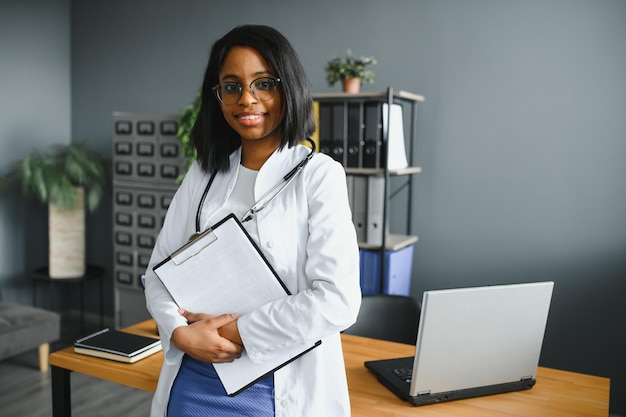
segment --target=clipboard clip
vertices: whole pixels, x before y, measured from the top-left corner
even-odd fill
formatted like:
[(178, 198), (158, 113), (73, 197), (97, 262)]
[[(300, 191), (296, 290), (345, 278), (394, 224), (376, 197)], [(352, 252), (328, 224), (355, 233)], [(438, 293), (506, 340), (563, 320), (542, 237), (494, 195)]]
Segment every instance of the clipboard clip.
[(171, 255), (170, 258), (176, 266), (183, 263), (217, 240), (218, 236), (214, 232), (212, 228), (210, 228), (201, 233), (195, 233), (189, 237), (189, 242), (180, 248)]

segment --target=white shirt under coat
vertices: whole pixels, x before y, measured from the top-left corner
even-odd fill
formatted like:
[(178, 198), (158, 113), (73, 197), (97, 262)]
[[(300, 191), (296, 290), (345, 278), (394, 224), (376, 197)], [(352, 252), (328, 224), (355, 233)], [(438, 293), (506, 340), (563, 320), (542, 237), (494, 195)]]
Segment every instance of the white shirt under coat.
[[(345, 172), (341, 164), (322, 153), (315, 155), (291, 184), (266, 208), (257, 214), (257, 229), (260, 248), (293, 295), (267, 304), (239, 319), (238, 328), (246, 350), (252, 360), (261, 362), (270, 357), (274, 348), (304, 342), (309, 343), (322, 340), (321, 345), (275, 373), (275, 408), (277, 417), (350, 416), (350, 408), (340, 336), (339, 332), (354, 324), (360, 306), (359, 259), (357, 240), (348, 201)], [(158, 323), (165, 359), (151, 409), (151, 417), (165, 417), (170, 389), (178, 371), (183, 355), (170, 341), (174, 328), (188, 324), (152, 270), (154, 266), (188, 241), (190, 235), (195, 232), (196, 212), (209, 177), (195, 162), (190, 169), (172, 201), (154, 249), (146, 275), (145, 291), (148, 310)], [(259, 171), (254, 188), (255, 201), (259, 199), (308, 154), (309, 148), (299, 145), (274, 152)], [(218, 173), (205, 200), (200, 221), (202, 228), (223, 207), (235, 185), (240, 165), (240, 149), (230, 155), (230, 172)]]

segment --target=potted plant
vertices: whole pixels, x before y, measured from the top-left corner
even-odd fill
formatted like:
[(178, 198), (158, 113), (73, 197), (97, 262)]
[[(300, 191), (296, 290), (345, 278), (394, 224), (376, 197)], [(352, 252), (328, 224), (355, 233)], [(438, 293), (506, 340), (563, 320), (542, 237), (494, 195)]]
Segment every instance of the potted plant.
[(106, 167), (101, 157), (96, 153), (89, 150), (82, 142), (65, 145), (54, 145), (52, 153), (43, 153), (35, 150), (22, 160), (15, 163), (7, 174), (0, 179), (0, 190), (16, 179), (21, 181), (22, 194), (27, 197), (33, 196), (43, 203), (49, 205), (49, 274), (51, 278), (70, 278), (83, 276), (85, 272), (85, 206), (90, 212), (96, 209), (101, 201), (108, 179)]
[(191, 139), (191, 132), (197, 118), (198, 113), (200, 109), (201, 99), (201, 93), (199, 90), (194, 101), (183, 108), (177, 121), (177, 131), (176, 135), (180, 145), (182, 155), (185, 159), (185, 163), (183, 171), (177, 179), (177, 182), (181, 182), (193, 162), (197, 160), (197, 151)]
[(344, 88), (344, 92), (353, 93), (358, 93), (361, 84), (366, 83), (373, 83), (375, 73), (371, 70), (370, 66), (377, 64), (376, 58), (369, 56), (362, 56), (356, 59), (352, 54), (351, 50), (347, 50), (346, 58), (335, 57), (328, 62), (325, 68), (327, 75), (327, 79), (329, 86), (333, 86), (337, 81), (342, 81)]

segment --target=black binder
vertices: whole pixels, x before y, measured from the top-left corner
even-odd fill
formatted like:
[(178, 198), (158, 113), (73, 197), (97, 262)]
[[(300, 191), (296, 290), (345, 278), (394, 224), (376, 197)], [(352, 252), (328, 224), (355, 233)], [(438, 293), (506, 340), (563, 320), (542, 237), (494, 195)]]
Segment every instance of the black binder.
[(363, 168), (381, 168), (382, 154), (382, 107), (381, 103), (375, 102), (365, 102), (365, 116), (364, 120), (365, 126), (365, 141), (363, 151)]
[(346, 165), (346, 157), (347, 139), (346, 134), (347, 128), (346, 124), (347, 114), (346, 107), (347, 107), (346, 103), (332, 103), (332, 141), (331, 156), (345, 167)]
[(362, 106), (358, 103), (348, 103), (347, 132), (347, 163), (346, 167), (360, 168), (362, 165), (362, 161), (361, 150), (362, 152), (363, 121)]

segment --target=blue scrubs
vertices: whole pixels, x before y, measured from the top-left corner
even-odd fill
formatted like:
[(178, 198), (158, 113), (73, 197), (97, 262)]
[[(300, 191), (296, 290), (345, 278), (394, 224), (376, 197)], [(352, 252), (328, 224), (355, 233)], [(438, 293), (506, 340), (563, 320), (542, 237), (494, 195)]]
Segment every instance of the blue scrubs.
[(197, 360), (185, 354), (179, 371), (171, 389), (167, 417), (243, 417), (247, 416), (254, 417), (274, 417), (274, 386), (273, 373), (267, 376), (252, 386), (233, 397), (228, 396), (221, 383), (212, 364)]

